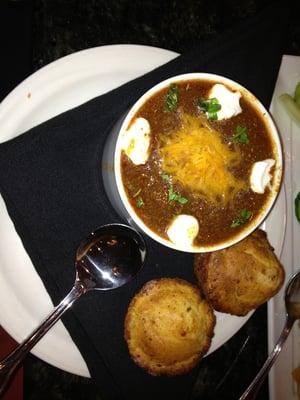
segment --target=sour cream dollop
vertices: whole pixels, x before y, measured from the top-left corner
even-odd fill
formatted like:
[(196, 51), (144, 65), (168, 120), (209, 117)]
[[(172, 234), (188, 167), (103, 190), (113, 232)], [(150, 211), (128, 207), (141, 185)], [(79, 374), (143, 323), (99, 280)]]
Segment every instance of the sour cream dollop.
[(270, 173), (271, 168), (275, 165), (275, 160), (273, 159), (265, 159), (267, 160), (260, 161), (253, 164), (250, 177), (250, 184), (253, 192), (262, 194), (264, 193), (266, 188), (269, 184), (271, 180), (272, 176)]
[(194, 216), (182, 214), (175, 217), (170, 225), (167, 230), (167, 234), (170, 240), (181, 249), (188, 249), (192, 246), (193, 242), (199, 231), (199, 226), (198, 221)]
[(149, 155), (150, 140), (151, 138), (150, 134), (151, 132), (150, 125), (147, 119), (140, 117), (135, 119), (128, 130), (123, 134), (121, 146), (125, 153), (131, 160), (135, 165), (145, 164), (147, 162)]
[(218, 120), (227, 119), (237, 115), (243, 111), (240, 106), (239, 101), (241, 97), (241, 93), (239, 91), (233, 92), (228, 89), (222, 84), (215, 84), (211, 89), (208, 97), (211, 99), (216, 97), (222, 108), (217, 112)]

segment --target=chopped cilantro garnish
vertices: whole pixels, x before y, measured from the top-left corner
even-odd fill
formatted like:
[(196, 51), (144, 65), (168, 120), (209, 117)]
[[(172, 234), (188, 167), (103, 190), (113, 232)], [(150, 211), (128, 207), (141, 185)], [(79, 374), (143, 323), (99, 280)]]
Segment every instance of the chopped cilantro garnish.
[(176, 108), (178, 103), (178, 99), (179, 91), (178, 86), (175, 84), (171, 84), (168, 91), (166, 99), (166, 101), (164, 109), (165, 112), (169, 112)]
[(231, 225), (230, 224), (231, 228), (235, 228), (246, 223), (252, 216), (252, 212), (246, 209), (242, 209), (240, 212), (239, 216), (233, 220), (232, 224)]
[(198, 102), (198, 105), (202, 111), (205, 111), (209, 120), (217, 120), (218, 118), (217, 112), (221, 110), (221, 105), (216, 97), (211, 99), (206, 99), (208, 100), (202, 99), (201, 98)]
[(163, 180), (167, 183), (170, 183), (171, 182), (171, 178), (170, 175), (166, 174), (163, 174), (161, 175)]
[(136, 204), (138, 208), (140, 208), (144, 206), (144, 202), (141, 196), (138, 196), (136, 200)]
[(184, 203), (185, 205), (188, 201), (188, 199), (182, 196), (177, 192), (176, 193), (171, 185), (168, 192), (168, 200), (171, 201), (175, 201), (183, 205)]
[(167, 174), (162, 174), (161, 176), (163, 180), (164, 181), (169, 185), (168, 194), (168, 198), (169, 202), (174, 201), (175, 201), (183, 205), (184, 203), (185, 205), (188, 201), (188, 199), (182, 196), (177, 192), (173, 189), (171, 176)]
[(235, 131), (235, 133), (233, 137), (233, 141), (237, 143), (248, 144), (249, 142), (248, 132), (247, 127), (239, 125), (237, 125)]

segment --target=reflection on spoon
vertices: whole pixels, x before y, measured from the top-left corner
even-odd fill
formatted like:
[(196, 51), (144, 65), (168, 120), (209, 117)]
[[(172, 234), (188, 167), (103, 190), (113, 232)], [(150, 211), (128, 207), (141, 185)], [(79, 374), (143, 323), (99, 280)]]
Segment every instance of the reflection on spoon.
[(64, 312), (82, 295), (88, 291), (93, 290), (108, 290), (115, 289), (127, 283), (137, 274), (144, 264), (146, 253), (146, 246), (143, 237), (131, 227), (120, 224), (110, 224), (101, 227), (93, 232), (82, 242), (77, 250), (75, 263), (76, 275), (74, 286), (67, 296), (60, 302), (46, 318), (13, 352), (0, 362), (0, 399), (6, 388), (12, 374), (27, 354), (35, 345), (61, 317)]
[(259, 390), (269, 371), (274, 363), (282, 348), (293, 326), (294, 322), (300, 318), (300, 270), (290, 280), (286, 286), (285, 295), (286, 317), (286, 321), (281, 334), (272, 352), (253, 381), (239, 399), (240, 400), (251, 400), (255, 399)]

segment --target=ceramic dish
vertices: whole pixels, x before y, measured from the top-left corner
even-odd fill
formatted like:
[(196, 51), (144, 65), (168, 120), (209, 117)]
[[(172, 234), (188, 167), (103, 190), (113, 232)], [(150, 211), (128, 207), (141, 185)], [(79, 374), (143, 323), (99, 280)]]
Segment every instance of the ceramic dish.
[[(118, 122), (108, 137), (103, 154), (103, 167), (102, 169), (105, 189), (112, 204), (122, 217), (126, 218), (129, 223), (134, 223), (137, 228), (161, 244), (172, 248), (176, 250), (181, 250), (195, 253), (216, 251), (232, 245), (243, 239), (260, 226), (272, 207), (277, 197), (280, 187), (282, 172), (282, 156), (281, 145), (277, 130), (268, 112), (255, 96), (242, 86), (236, 82), (222, 76), (206, 73), (192, 73), (172, 77), (156, 85), (147, 91), (132, 107), (128, 112), (123, 121)], [(123, 152), (123, 145), (124, 139), (129, 133), (129, 127), (132, 126), (135, 116), (148, 100), (152, 98), (163, 90), (168, 88), (175, 84), (185, 84), (185, 82), (211, 82), (211, 86), (217, 83), (224, 85), (233, 92), (237, 92), (253, 106), (260, 118), (264, 123), (272, 141), (273, 152), (276, 162), (274, 170), (272, 174), (272, 184), (270, 188), (270, 194), (259, 211), (257, 216), (236, 233), (231, 229), (230, 237), (210, 244), (186, 244), (182, 245), (175, 243), (159, 234), (149, 227), (137, 213), (131, 203), (126, 192), (122, 177), (121, 164), (121, 156)], [(107, 168), (107, 166), (112, 166), (112, 168)], [(199, 229), (204, 229), (201, 225)], [(168, 113), (167, 118), (171, 115)]]
[[(286, 215), (287, 219), (284, 244), (281, 256), (281, 261), (285, 268), (286, 274), (286, 283), (290, 276), (300, 269), (300, 225), (295, 217), (294, 208), (294, 200), (300, 189), (300, 128), (293, 122), (280, 105), (278, 101), (279, 95), (286, 93), (293, 94), (296, 85), (300, 80), (300, 57), (290, 56), (284, 56), (282, 61), (273, 96), (270, 111), (281, 133), (283, 148), (285, 156), (285, 163), (284, 184), (286, 188), (286, 202), (287, 206)], [(295, 323), (294, 327), (283, 349), (269, 374), (270, 400), (298, 400), (296, 385), (292, 378), (292, 371), (300, 366), (300, 333), (299, 324)], [(284, 287), (268, 304), (269, 351), (271, 351), (279, 336), (285, 321), (284, 292)], [(278, 224), (277, 230), (284, 232), (284, 227)], [(270, 227), (275, 221), (270, 219)]]

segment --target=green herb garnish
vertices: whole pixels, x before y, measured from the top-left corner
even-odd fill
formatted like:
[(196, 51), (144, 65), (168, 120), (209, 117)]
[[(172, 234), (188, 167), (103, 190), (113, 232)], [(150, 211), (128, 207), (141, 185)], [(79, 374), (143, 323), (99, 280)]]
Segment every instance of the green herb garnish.
[(248, 144), (249, 142), (248, 131), (247, 127), (239, 125), (237, 125), (235, 131), (235, 133), (233, 137), (233, 141), (237, 143)]
[(164, 181), (167, 183), (170, 183), (171, 182), (171, 178), (170, 175), (166, 174), (163, 174), (161, 175), (163, 180)]
[(252, 216), (252, 212), (246, 209), (242, 209), (240, 212), (239, 216), (233, 220), (232, 224), (230, 226), (231, 228), (235, 228), (246, 223)]
[(299, 192), (296, 197), (295, 200), (295, 212), (297, 220), (300, 222), (300, 192)]
[(178, 87), (176, 84), (171, 84), (170, 86), (167, 94), (166, 101), (164, 109), (165, 112), (169, 112), (176, 108), (178, 103), (179, 88)]
[(143, 207), (145, 203), (144, 202), (141, 196), (138, 196), (136, 200), (136, 204), (138, 208), (139, 208)]
[(180, 195), (178, 192), (174, 191), (172, 184), (171, 177), (170, 175), (166, 174), (162, 174), (161, 176), (163, 180), (164, 181), (169, 185), (168, 194), (168, 198), (169, 202), (171, 201), (175, 201), (183, 205), (184, 203), (185, 205), (188, 201), (188, 199)]
[(177, 192), (174, 191), (172, 185), (169, 189), (168, 194), (168, 200), (171, 201), (175, 201), (183, 205), (184, 203), (185, 205), (188, 201), (188, 199), (182, 196)]
[(209, 120), (217, 120), (218, 118), (217, 112), (221, 110), (221, 105), (216, 97), (211, 99), (207, 99), (207, 100), (202, 99), (198, 100), (198, 105), (202, 111), (205, 111)]

